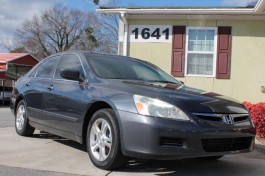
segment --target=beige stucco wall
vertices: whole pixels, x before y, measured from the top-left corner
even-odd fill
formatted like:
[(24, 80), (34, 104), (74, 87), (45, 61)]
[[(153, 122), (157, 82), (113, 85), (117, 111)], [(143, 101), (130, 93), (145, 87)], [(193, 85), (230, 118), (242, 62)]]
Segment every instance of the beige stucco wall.
[[(240, 20), (236, 21), (228, 20), (130, 20), (129, 25), (174, 25), (197, 26), (209, 27), (218, 26), (232, 26), (232, 46), (231, 69), (231, 79), (227, 80), (223, 80), (212, 78), (193, 77), (177, 78), (177, 79), (182, 81), (187, 85), (209, 91), (212, 91), (226, 95), (241, 101), (249, 101), (254, 103), (259, 102), (265, 102), (265, 94), (261, 92), (261, 86), (265, 86), (265, 21), (246, 21)], [(129, 43), (128, 50), (128, 55), (134, 57), (149, 61), (157, 65), (167, 72), (171, 73), (171, 58), (172, 44), (162, 43)]]

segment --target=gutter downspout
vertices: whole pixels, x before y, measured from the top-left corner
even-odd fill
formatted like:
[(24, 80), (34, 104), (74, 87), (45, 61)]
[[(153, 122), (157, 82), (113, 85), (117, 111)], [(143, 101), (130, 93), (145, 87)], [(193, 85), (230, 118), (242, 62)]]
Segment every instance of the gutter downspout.
[(128, 21), (127, 20), (124, 12), (122, 12), (121, 15), (121, 20), (123, 21), (124, 25), (124, 30), (123, 45), (123, 56), (127, 56), (128, 39), (128, 27), (129, 29), (128, 25)]

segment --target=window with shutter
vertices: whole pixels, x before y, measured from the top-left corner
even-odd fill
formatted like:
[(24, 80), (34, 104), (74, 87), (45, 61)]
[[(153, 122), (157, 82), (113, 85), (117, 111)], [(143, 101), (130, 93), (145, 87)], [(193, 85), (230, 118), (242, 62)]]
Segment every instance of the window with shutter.
[(211, 77), (215, 77), (218, 79), (230, 79), (231, 51), (231, 27), (196, 27), (174, 26), (173, 29), (172, 66), (171, 72), (173, 76), (177, 77), (192, 76)]

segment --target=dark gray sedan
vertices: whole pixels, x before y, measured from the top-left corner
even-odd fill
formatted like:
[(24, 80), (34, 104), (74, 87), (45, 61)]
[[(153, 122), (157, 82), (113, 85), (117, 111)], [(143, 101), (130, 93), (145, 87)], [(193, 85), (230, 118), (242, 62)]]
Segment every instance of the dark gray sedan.
[(198, 157), (208, 159), (217, 159), (225, 155), (252, 151), (254, 145), (255, 129), (248, 112), (243, 105), (221, 95), (188, 87), (152, 64), (132, 58), (111, 55), (93, 54), (85, 52), (66, 52), (53, 55), (43, 60), (24, 76), (17, 81), (11, 96), (11, 110), (15, 114), (16, 132), (22, 136), (31, 136), (36, 128), (85, 144), (91, 160), (95, 166), (104, 169), (114, 169), (125, 163), (128, 157), (133, 157), (151, 159), (173, 159)]

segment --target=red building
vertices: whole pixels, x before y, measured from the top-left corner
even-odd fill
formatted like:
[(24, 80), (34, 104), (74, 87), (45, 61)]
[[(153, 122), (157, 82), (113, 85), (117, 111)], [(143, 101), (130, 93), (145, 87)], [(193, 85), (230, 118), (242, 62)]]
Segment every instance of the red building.
[[(14, 81), (15, 81), (21, 76), (27, 73), (32, 67), (36, 65), (39, 61), (31, 55), (27, 53), (0, 53), (0, 77), (1, 85), (0, 92), (1, 96), (0, 98), (3, 102), (7, 97), (8, 91), (10, 90), (12, 86)], [(6, 92), (6, 96), (4, 95)]]
[(34, 57), (27, 53), (0, 53), (0, 80), (15, 80), (19, 77), (24, 74), (28, 71), (34, 66), (38, 63), (38, 60), (34, 58)]

